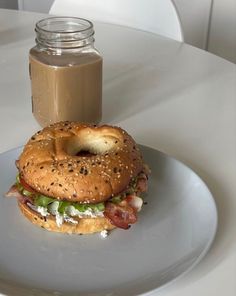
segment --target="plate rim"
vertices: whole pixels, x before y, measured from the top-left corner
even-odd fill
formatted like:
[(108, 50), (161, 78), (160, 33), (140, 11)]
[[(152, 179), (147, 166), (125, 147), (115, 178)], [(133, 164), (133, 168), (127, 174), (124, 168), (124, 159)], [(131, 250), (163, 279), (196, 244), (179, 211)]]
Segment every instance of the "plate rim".
[(140, 146), (145, 148), (154, 150), (161, 154), (163, 155), (161, 156), (167, 157), (172, 160), (183, 166), (192, 172), (200, 181), (205, 187), (209, 194), (210, 199), (212, 203), (214, 211), (214, 215), (215, 221), (214, 228), (211, 236), (208, 242), (205, 246), (203, 250), (194, 262), (184, 271), (171, 280), (167, 282), (156, 288), (150, 290), (146, 292), (139, 294), (141, 296), (148, 296), (152, 294), (156, 291), (160, 292), (159, 291), (173, 284), (180, 279), (193, 270), (203, 259), (207, 254), (211, 248), (216, 238), (216, 236), (218, 228), (219, 220), (218, 211), (214, 196), (211, 191), (207, 184), (200, 175), (196, 173), (194, 169), (193, 169), (183, 161), (180, 160), (174, 157), (167, 153), (161, 151), (153, 147), (144, 145), (142, 144), (138, 144), (140, 148)]
[[(160, 291), (173, 284), (180, 279), (193, 270), (203, 259), (207, 254), (211, 248), (216, 238), (218, 227), (219, 222), (218, 211), (214, 196), (208, 186), (206, 181), (204, 181), (202, 177), (197, 174), (194, 169), (193, 169), (183, 161), (180, 160), (169, 154), (159, 150), (154, 147), (141, 144), (137, 143), (140, 150), (144, 149), (148, 150), (149, 149), (154, 151), (161, 155), (162, 157), (167, 158), (177, 163), (194, 174), (195, 177), (197, 177), (208, 192), (211, 203), (213, 207), (214, 215), (214, 222), (213, 229), (211, 235), (208, 240), (208, 243), (204, 247), (202, 251), (190, 266), (188, 267), (182, 272), (178, 275), (157, 287), (156, 288), (152, 288), (138, 294), (136, 295), (145, 296), (151, 296), (155, 292)], [(23, 145), (1, 152), (0, 155), (1, 158), (5, 154), (13, 152), (24, 148), (24, 145)], [(9, 294), (2, 294), (0, 289), (0, 295), (7, 296)], [(30, 294), (30, 288), (28, 288), (29, 292)]]

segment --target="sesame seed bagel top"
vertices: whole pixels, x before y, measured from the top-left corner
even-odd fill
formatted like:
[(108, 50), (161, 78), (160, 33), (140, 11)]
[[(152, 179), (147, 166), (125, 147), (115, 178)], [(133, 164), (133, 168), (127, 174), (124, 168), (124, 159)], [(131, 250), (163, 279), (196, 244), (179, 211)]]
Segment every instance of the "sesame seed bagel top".
[(105, 125), (101, 126), (88, 125), (75, 122), (59, 122), (43, 129), (32, 136), (26, 145), (19, 159), (19, 171), (24, 181), (39, 193), (62, 200), (67, 200), (85, 203), (96, 203), (104, 201), (121, 192), (128, 186), (132, 178), (136, 177), (143, 167), (143, 163), (141, 154), (135, 142), (130, 135), (119, 127)]

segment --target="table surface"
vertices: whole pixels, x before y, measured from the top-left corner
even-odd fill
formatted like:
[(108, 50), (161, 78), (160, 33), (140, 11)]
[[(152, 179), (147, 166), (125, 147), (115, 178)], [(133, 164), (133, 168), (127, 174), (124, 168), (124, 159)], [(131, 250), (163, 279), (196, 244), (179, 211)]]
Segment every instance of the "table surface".
[[(236, 65), (214, 55), (188, 45), (149, 33), (118, 26), (99, 23), (95, 23), (96, 35), (96, 46), (104, 56), (103, 122), (119, 125), (133, 135), (137, 142), (157, 149), (175, 157), (189, 166), (205, 181), (213, 194), (218, 208), (219, 218), (219, 227), (215, 241), (210, 251), (201, 263), (189, 273), (171, 285), (153, 294), (164, 296), (224, 295), (233, 296), (236, 292), (236, 233), (235, 229), (236, 221), (236, 107)], [(1, 139), (0, 152), (22, 145), (39, 127), (31, 113), (30, 85), (28, 75), (28, 51), (34, 44), (34, 23), (46, 15), (0, 9), (0, 133)]]

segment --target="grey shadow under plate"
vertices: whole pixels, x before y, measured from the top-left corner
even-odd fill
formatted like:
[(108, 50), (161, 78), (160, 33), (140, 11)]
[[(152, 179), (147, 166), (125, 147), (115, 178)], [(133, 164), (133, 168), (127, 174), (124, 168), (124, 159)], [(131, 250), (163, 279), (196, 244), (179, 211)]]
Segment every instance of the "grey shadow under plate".
[(149, 182), (149, 190), (145, 197), (148, 204), (144, 206), (139, 215), (139, 221), (128, 230), (119, 229), (112, 231), (106, 239), (102, 239), (99, 234), (82, 236), (51, 233), (32, 225), (20, 212), (14, 198), (3, 198), (4, 193), (14, 181), (16, 173), (14, 162), (20, 153), (20, 148), (9, 151), (0, 155), (0, 293), (19, 296), (34, 295), (115, 295), (134, 295), (143, 294), (167, 284), (188, 271), (200, 261), (208, 250), (215, 236), (217, 225), (217, 213), (213, 197), (204, 182), (189, 168), (180, 162), (156, 150), (144, 146), (140, 146), (146, 162), (150, 167), (152, 171)]

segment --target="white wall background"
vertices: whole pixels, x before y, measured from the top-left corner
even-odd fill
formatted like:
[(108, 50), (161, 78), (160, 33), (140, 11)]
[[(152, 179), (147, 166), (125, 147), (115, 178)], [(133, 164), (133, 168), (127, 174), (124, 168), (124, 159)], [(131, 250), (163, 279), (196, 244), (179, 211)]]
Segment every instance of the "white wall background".
[[(197, 47), (208, 50), (211, 52), (236, 63), (236, 0), (173, 0), (174, 3), (179, 13), (183, 28), (185, 38), (185, 42)], [(44, 12), (48, 12), (54, 0), (0, 0), (0, 7), (17, 9), (18, 5), (21, 10)]]

